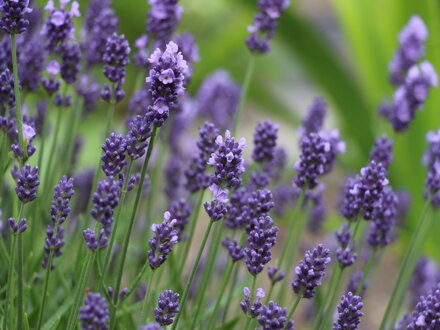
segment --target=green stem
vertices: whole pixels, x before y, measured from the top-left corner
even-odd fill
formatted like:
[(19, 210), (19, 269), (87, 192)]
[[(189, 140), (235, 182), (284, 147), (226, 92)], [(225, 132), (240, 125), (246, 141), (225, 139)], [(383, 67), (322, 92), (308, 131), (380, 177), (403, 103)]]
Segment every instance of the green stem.
[(217, 319), (218, 310), (226, 288), (228, 284), (234, 267), (236, 263), (230, 259), (229, 259), (228, 263), (229, 263), (224, 276), (223, 277), (223, 281), (220, 290), (219, 294), (217, 297), (213, 312), (212, 312), (210, 320), (208, 326), (208, 330), (210, 329), (214, 329), (215, 323)]
[[(107, 116), (107, 122), (106, 126), (105, 137), (107, 137), (108, 136), (113, 125), (113, 119), (115, 111), (116, 105), (116, 101), (112, 98), (110, 101), (110, 106), (109, 113)], [(112, 87), (112, 95), (114, 95), (114, 93), (115, 87), (113, 82)]]
[(76, 101), (71, 114), (73, 118), (71, 118), (72, 122), (73, 122), (71, 131), (69, 129), (69, 137), (66, 139), (68, 143), (67, 152), (67, 161), (65, 165), (65, 168), (62, 174), (70, 173), (72, 164), (73, 154), (74, 149), (79, 126), (80, 119), (82, 115), (83, 111), (82, 112), (83, 106), (83, 99), (80, 100), (77, 95)]
[(368, 277), (373, 266), (375, 262), (378, 249), (377, 247), (373, 247), (372, 253), (369, 260), (364, 269), (361, 280), (357, 289), (355, 293), (354, 294), (358, 296), (361, 294), (363, 285)]
[(249, 90), (250, 83), (253, 73), (255, 66), (255, 56), (251, 55), (251, 57), (248, 62), (242, 87), (240, 100), (238, 108), (236, 114), (233, 126), (232, 132), (232, 136), (235, 136), (235, 134), (240, 123), (241, 117), (244, 110), (245, 105)]
[(127, 193), (127, 186), (130, 179), (131, 172), (133, 164), (133, 159), (130, 159), (129, 163), (126, 177), (123, 189), (121, 194), (120, 201), (115, 219), (114, 224), (113, 232), (110, 238), (108, 249), (105, 260), (104, 267), (104, 273), (106, 273), (108, 269), (113, 251), (113, 249), (120, 221), (121, 214), (124, 207), (126, 197)]
[[(49, 114), (49, 106), (48, 106), (45, 114), (43, 120), (42, 130), (41, 137), (41, 144), (39, 149), (38, 162), (38, 167), (40, 170), (42, 165), (44, 153), (46, 143), (46, 137), (47, 125)], [(51, 103), (52, 98), (50, 96), (49, 98), (48, 105), (52, 104)]]
[[(17, 293), (18, 297), (17, 302), (18, 307), (17, 314), (18, 324), (18, 329), (23, 329), (24, 323), (24, 319), (23, 286), (23, 280), (24, 282), (23, 273), (23, 266), (24, 262), (23, 251), (23, 233), (18, 233), (18, 264), (17, 271), (18, 275), (17, 288)], [(24, 204), (20, 202), (19, 210), (17, 218), (17, 221), (20, 221), (22, 213), (24, 208)]]
[(192, 267), (189, 278), (187, 282), (182, 296), (180, 302), (180, 312), (177, 314), (172, 327), (172, 330), (176, 329), (177, 326), (183, 309), (184, 309), (186, 300), (189, 292), (189, 290), (193, 281), (203, 252), (211, 230), (212, 226), (214, 222), (210, 220), (209, 219), (209, 223), (207, 227), (201, 244), (197, 255)]
[(155, 270), (152, 270), (152, 272), (149, 281), (148, 281), (146, 294), (144, 298), (144, 301), (142, 307), (141, 312), (140, 325), (145, 324), (148, 318), (148, 305), (149, 303), (151, 290), (153, 285), (153, 281), (155, 273)]
[(397, 294), (404, 278), (405, 273), (408, 271), (407, 266), (417, 241), (418, 237), (425, 222), (427, 212), (430, 204), (430, 200), (428, 200), (425, 205), (421, 215), (417, 223), (416, 229), (412, 237), (406, 252), (398, 274), (398, 277), (394, 285), (390, 300), (389, 300), (383, 317), (380, 325), (379, 330), (385, 330), (386, 328), (387, 322), (391, 312), (396, 302)]
[(72, 330), (76, 329), (76, 325), (79, 308), (81, 304), (84, 294), (84, 290), (87, 283), (88, 279), (95, 256), (95, 251), (88, 250), (84, 263), (82, 267), (82, 270), (75, 293), (75, 298), (69, 314), (67, 326), (66, 330)]
[(183, 255), (181, 257), (180, 269), (183, 269), (189, 254), (189, 252), (195, 232), (196, 225), (198, 220), (203, 200), (205, 189), (204, 189), (199, 192), (199, 197), (196, 205), (191, 216), (190, 225), (189, 237), (187, 241), (185, 243), (185, 247), (183, 251)]
[(339, 266), (335, 265), (336, 268), (333, 269), (329, 284), (328, 283), (328, 288), (324, 297), (324, 300), (322, 301), (316, 314), (316, 318), (314, 324), (314, 329), (318, 329), (317, 328), (320, 324), (322, 320), (324, 308), (329, 302), (329, 301), (335, 281), (337, 276), (336, 276), (339, 270)]
[(16, 244), (16, 235), (12, 235), (12, 239), (10, 247), (10, 257), (8, 271), (7, 283), (6, 300), (4, 314), (3, 325), (3, 329), (8, 329), (8, 316), (9, 308), (12, 304), (10, 300), (11, 300), (13, 281), (15, 256)]
[[(255, 299), (256, 281), (256, 275), (252, 275), (251, 295), (250, 300), (250, 302), (252, 305)], [(247, 320), (244, 329), (247, 330), (248, 330), (251, 324), (252, 318), (249, 316), (248, 315)]]
[(224, 323), (227, 317), (228, 311), (230, 306), (236, 282), (237, 282), (239, 271), (240, 270), (239, 265), (236, 267), (235, 268), (234, 273), (232, 277), (232, 279), (225, 306), (225, 310), (223, 314), (222, 321)]
[(336, 300), (336, 295), (338, 294), (344, 268), (338, 267), (338, 272), (335, 283), (333, 291), (327, 308), (321, 325), (322, 325), (321, 329), (329, 329), (325, 327), (330, 320), (335, 306)]
[(144, 265), (141, 270), (136, 277), (133, 283), (130, 287), (126, 294), (125, 299), (126, 299), (136, 290), (138, 285), (140, 281), (144, 275), (147, 269), (149, 269), (149, 263), (147, 260), (144, 264)]
[(287, 326), (289, 322), (292, 318), (301, 300), (302, 296), (303, 295), (299, 294), (298, 295), (294, 303), (294, 304), (291, 309), (287, 318), (286, 323), (284, 329), (287, 329)]
[(14, 91), (16, 107), (15, 106), (16, 113), (16, 117), (19, 143), (20, 147), (23, 152), (23, 159), (27, 159), (27, 150), (24, 145), (23, 134), (22, 111), (21, 98), (19, 86), (19, 78), (17, 60), (16, 34), (11, 34), (11, 42), (12, 62), (13, 66), (14, 84)]
[(49, 280), (51, 272), (51, 267), (52, 263), (53, 253), (52, 248), (49, 253), (47, 266), (46, 267), (46, 275), (44, 283), (43, 290), (42, 302), (40, 308), (37, 325), (37, 329), (41, 329), (42, 320), (44, 315), (44, 311), (46, 302), (48, 288)]
[(276, 283), (276, 281), (271, 281), (271, 282), (268, 294), (266, 295), (265, 304), (267, 305), (270, 301), (270, 299), (272, 295), (274, 287)]
[[(131, 234), (133, 228), (136, 215), (143, 188), (143, 184), (151, 155), (154, 145), (154, 143), (158, 128), (154, 126), (147, 151), (141, 173), (140, 181), (138, 187), (134, 204), (128, 226), (127, 233), (125, 234), (121, 252), (121, 260), (119, 264), (119, 268), (116, 274), (117, 274), (115, 286), (114, 304), (117, 305), (118, 303), (118, 294), (120, 290), (121, 283), (122, 277), (123, 272)], [(112, 309), (112, 317), (114, 320), (116, 309)]]

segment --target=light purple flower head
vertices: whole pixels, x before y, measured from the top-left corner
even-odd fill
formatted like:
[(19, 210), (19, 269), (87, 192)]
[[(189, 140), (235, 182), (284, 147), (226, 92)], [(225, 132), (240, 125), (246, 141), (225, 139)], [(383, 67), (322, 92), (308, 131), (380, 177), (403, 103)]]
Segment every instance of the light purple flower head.
[(252, 303), (251, 298), (251, 292), (249, 288), (248, 287), (244, 287), (243, 292), (244, 296), (244, 300), (240, 302), (240, 306), (242, 310), (247, 316), (251, 318), (255, 318), (260, 315), (261, 309), (263, 305), (261, 301), (265, 296), (265, 291), (261, 288), (257, 288), (256, 291), (255, 295), (255, 299)]

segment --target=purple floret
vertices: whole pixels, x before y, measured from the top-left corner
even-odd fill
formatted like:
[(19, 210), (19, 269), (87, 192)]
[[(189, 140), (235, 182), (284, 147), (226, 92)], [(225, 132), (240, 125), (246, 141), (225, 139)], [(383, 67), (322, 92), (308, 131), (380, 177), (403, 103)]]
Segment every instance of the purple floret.
[(18, 34), (22, 33), (26, 31), (29, 25), (28, 14), (33, 10), (27, 6), (29, 6), (29, 0), (3, 0), (0, 5), (2, 16), (0, 20), (0, 28), (4, 31), (9, 34)]
[(18, 197), (22, 203), (32, 202), (38, 196), (36, 195), (38, 187), (40, 183), (39, 178), (39, 168), (27, 164), (19, 170), (16, 166), (12, 171), (12, 174), (17, 184), (15, 190)]
[(180, 311), (179, 306), (179, 294), (175, 293), (171, 290), (164, 290), (159, 296), (158, 303), (158, 307), (154, 309), (155, 319), (161, 326), (165, 326), (173, 324), (173, 317)]
[(91, 293), (88, 293), (83, 305), (79, 310), (79, 317), (81, 324), (82, 329), (87, 330), (106, 330), (109, 328), (108, 323), (110, 316), (107, 303), (105, 299), (98, 293), (89, 292)]
[(287, 320), (287, 309), (280, 306), (276, 303), (271, 300), (268, 305), (262, 307), (261, 311), (261, 315), (257, 318), (258, 322), (262, 327), (263, 330), (272, 330), (279, 329), (294, 330), (294, 324), (293, 320)]
[(102, 146), (103, 153), (101, 156), (101, 160), (102, 162), (101, 167), (103, 171), (106, 175), (111, 177), (116, 176), (121, 172), (127, 163), (125, 160), (126, 155), (127, 145), (126, 139), (122, 136), (112, 132), (105, 142)]
[(352, 292), (348, 292), (341, 297), (341, 301), (337, 308), (338, 314), (338, 319), (333, 325), (333, 330), (353, 330), (357, 329), (360, 322), (360, 320), (363, 315), (361, 311), (363, 304), (360, 297), (352, 294)]

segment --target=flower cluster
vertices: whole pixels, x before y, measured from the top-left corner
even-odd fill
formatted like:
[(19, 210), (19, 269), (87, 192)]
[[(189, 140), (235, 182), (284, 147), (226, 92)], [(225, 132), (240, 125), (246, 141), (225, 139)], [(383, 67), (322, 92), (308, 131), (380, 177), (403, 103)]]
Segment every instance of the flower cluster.
[(217, 185), (213, 183), (209, 188), (212, 194), (212, 201), (209, 203), (205, 201), (204, 206), (205, 210), (212, 221), (218, 221), (224, 218), (227, 213), (227, 204), (229, 200), (228, 197), (228, 190), (222, 189)]
[(295, 292), (305, 298), (313, 298), (316, 292), (315, 288), (321, 285), (322, 280), (326, 273), (325, 272), (326, 266), (330, 263), (331, 259), (329, 256), (330, 250), (325, 248), (321, 245), (318, 245), (313, 251), (307, 250), (303, 259), (297, 267), (295, 268), (296, 278), (292, 283), (292, 287)]
[(125, 155), (127, 148), (127, 144), (126, 139), (122, 136), (112, 132), (105, 142), (102, 146), (103, 153), (101, 156), (101, 160), (102, 162), (101, 167), (104, 173), (108, 176), (115, 176), (119, 174), (127, 163), (125, 160)]
[(173, 318), (179, 311), (179, 294), (175, 293), (171, 290), (164, 290), (159, 296), (158, 303), (158, 307), (154, 309), (155, 319), (161, 326), (165, 326), (173, 324)]
[(0, 28), (9, 34), (17, 34), (22, 33), (26, 31), (29, 25), (29, 21), (27, 18), (28, 13), (32, 12), (32, 9), (28, 7), (29, 5), (29, 0), (3, 0), (0, 6), (2, 15), (0, 22)]
[(148, 12), (146, 29), (149, 35), (151, 35), (158, 43), (160, 47), (169, 41), (175, 29), (179, 22), (180, 22), (183, 10), (181, 6), (177, 5), (178, 0), (148, 0), (151, 7), (150, 11)]
[(104, 330), (108, 329), (108, 323), (110, 315), (106, 301), (99, 293), (88, 293), (83, 305), (79, 310), (79, 317), (81, 324), (82, 329), (86, 330), (90, 330), (97, 329)]
[(438, 208), (440, 205), (440, 130), (428, 132), (427, 136), (427, 140), (429, 144), (428, 148), (424, 155), (423, 162), (428, 169), (427, 178), (425, 184), (425, 198), (430, 198), (431, 204), (434, 208)]
[(271, 162), (274, 158), (275, 149), (276, 145), (277, 135), (279, 128), (279, 126), (267, 120), (258, 123), (254, 135), (254, 149), (252, 157), (256, 163), (264, 163)]
[(27, 164), (19, 170), (16, 166), (12, 171), (12, 175), (15, 180), (17, 184), (15, 190), (18, 197), (22, 203), (27, 203), (33, 201), (37, 196), (37, 190), (40, 183), (39, 178), (39, 168)]
[(150, 249), (148, 252), (148, 259), (151, 269), (156, 269), (160, 267), (167, 259), (168, 254), (172, 251), (173, 245), (177, 243), (179, 239), (178, 236), (178, 231), (174, 229), (177, 222), (176, 218), (172, 220), (170, 212), (164, 212), (164, 221), (160, 224), (154, 224), (150, 227), (153, 233), (153, 236), (148, 242)]
[(249, 288), (248, 287), (244, 287), (243, 292), (244, 296), (244, 300), (240, 302), (240, 306), (242, 310), (248, 317), (253, 318), (254, 318), (260, 315), (263, 305), (260, 301), (265, 297), (265, 293), (263, 289), (261, 288), (256, 289), (255, 300), (251, 302), (251, 292)]
[(269, 279), (270, 279), (272, 283), (275, 283), (280, 281), (284, 279), (285, 275), (285, 271), (284, 270), (280, 270), (277, 266), (271, 267), (270, 265), (267, 270)]
[(222, 241), (223, 248), (224, 246), (228, 251), (229, 255), (233, 261), (234, 262), (241, 260), (244, 256), (244, 250), (239, 244), (236, 240), (229, 238), (231, 237), (225, 237), (227, 238)]
[(420, 299), (416, 306), (416, 307), (411, 316), (411, 320), (407, 328), (411, 330), (426, 329), (435, 329), (438, 325), (440, 321), (440, 289), (438, 286), (425, 296), (420, 297)]
[(393, 148), (394, 142), (386, 137), (386, 135), (382, 135), (382, 136), (376, 139), (373, 147), (370, 153), (370, 159), (377, 163), (381, 163), (385, 168), (389, 167), (393, 159)]
[(247, 28), (250, 35), (246, 40), (246, 44), (251, 52), (262, 54), (270, 52), (270, 41), (274, 36), (276, 28), (278, 24), (277, 21), (289, 4), (289, 0), (259, 0), (258, 5), (260, 12), (255, 15), (253, 24)]
[(303, 134), (316, 133), (322, 130), (327, 110), (327, 106), (323, 98), (315, 98), (312, 104), (308, 110), (306, 117), (302, 120), (301, 131)]
[(335, 234), (337, 240), (339, 244), (339, 247), (336, 252), (336, 257), (339, 263), (340, 267), (346, 267), (350, 266), (355, 262), (357, 258), (357, 254), (353, 250), (353, 246), (350, 246), (350, 242), (352, 239), (352, 234), (347, 224), (344, 222), (342, 227), (340, 231)]
[(357, 329), (360, 322), (360, 320), (363, 315), (361, 311), (363, 304), (361, 300), (361, 297), (353, 295), (352, 292), (348, 292), (341, 297), (341, 301), (337, 308), (338, 312), (338, 318), (333, 327), (334, 330), (342, 330)]
[(293, 321), (287, 319), (287, 312), (286, 308), (281, 307), (275, 302), (271, 301), (267, 306), (263, 306), (261, 310), (261, 315), (257, 318), (258, 322), (262, 327), (263, 330), (278, 329), (283, 329), (292, 330), (294, 329), (293, 325), (294, 325)]

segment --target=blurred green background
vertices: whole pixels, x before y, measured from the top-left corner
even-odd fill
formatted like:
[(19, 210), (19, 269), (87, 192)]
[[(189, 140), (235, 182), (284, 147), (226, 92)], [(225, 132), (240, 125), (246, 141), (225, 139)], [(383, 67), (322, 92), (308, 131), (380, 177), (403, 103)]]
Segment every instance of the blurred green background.
[[(357, 172), (368, 160), (368, 154), (374, 138), (385, 132), (390, 136), (391, 129), (377, 114), (377, 107), (384, 98), (391, 97), (393, 90), (388, 81), (388, 64), (397, 46), (397, 34), (413, 14), (421, 15), (430, 32), (425, 56), (439, 73), (440, 65), (440, 0), (300, 0), (293, 1), (281, 18), (271, 53), (258, 58), (256, 72), (251, 84), (250, 97), (244, 121), (253, 125), (255, 121), (246, 119), (270, 117), (274, 121), (282, 122), (281, 143), (288, 148), (292, 156), (296, 154), (297, 136), (294, 131), (314, 96), (323, 96), (329, 104), (330, 119), (326, 126), (339, 128), (347, 144), (347, 153), (342, 158), (341, 165), (337, 172), (333, 189), (337, 189), (345, 174)], [(247, 35), (246, 26), (250, 24), (257, 9), (257, 0), (180, 0), (185, 13), (177, 32), (190, 31), (198, 43), (201, 61), (195, 65), (195, 72), (189, 91), (194, 94), (204, 77), (218, 68), (228, 69), (236, 81), (241, 83), (249, 54), (243, 42)], [(412, 202), (407, 224), (399, 234), (404, 237), (393, 249), (400, 250), (407, 240), (422, 208), (425, 170), (421, 163), (421, 158), (426, 147), (425, 135), (427, 131), (440, 127), (440, 90), (433, 89), (423, 111), (419, 113), (407, 132), (396, 137), (395, 158), (390, 172), (392, 185), (397, 189), (402, 188), (411, 192)], [(133, 46), (134, 40), (145, 31), (145, 16), (148, 9), (147, 0), (113, 0), (113, 6), (120, 20), (120, 32), (125, 34)], [(440, 254), (433, 234), (427, 246), (427, 252), (440, 260)], [(132, 94), (135, 77), (134, 69), (131, 65), (126, 86), (128, 96)], [(101, 143), (96, 134), (96, 143), (88, 143), (86, 151), (96, 154), (96, 149)], [(249, 124), (243, 135), (251, 139), (253, 127)], [(118, 112), (122, 118), (128, 97), (119, 107)], [(85, 12), (88, 1), (81, 0), (81, 13)], [(91, 121), (83, 128), (83, 132), (95, 124)], [(337, 227), (341, 222), (336, 220), (328, 226)], [(440, 224), (436, 223), (435, 233), (440, 229)]]

